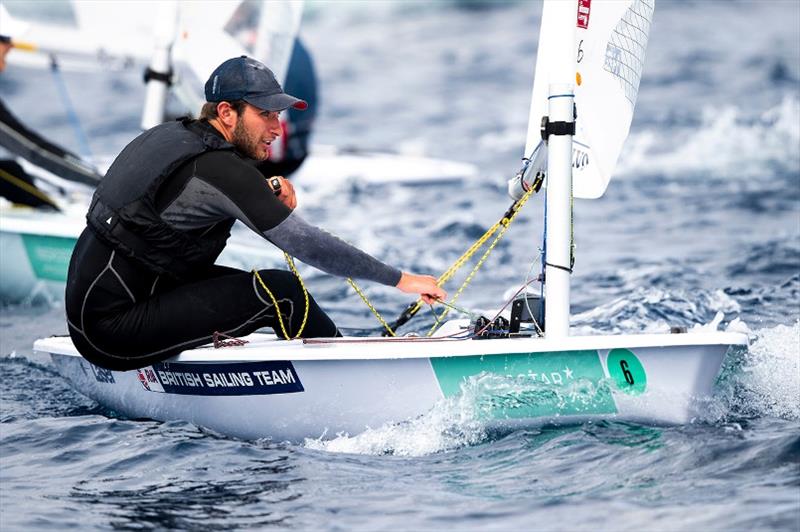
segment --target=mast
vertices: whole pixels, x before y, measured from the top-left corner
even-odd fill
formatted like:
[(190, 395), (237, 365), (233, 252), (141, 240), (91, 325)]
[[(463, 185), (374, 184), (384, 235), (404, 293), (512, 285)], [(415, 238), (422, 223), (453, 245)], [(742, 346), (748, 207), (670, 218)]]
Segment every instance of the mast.
[(171, 82), (172, 72), (171, 50), (174, 42), (177, 29), (178, 13), (178, 6), (176, 1), (165, 1), (158, 5), (155, 35), (155, 48), (148, 68), (145, 74), (145, 78), (147, 85), (141, 127), (146, 130), (158, 125), (164, 121), (167, 94)]
[(545, 296), (546, 330), (546, 338), (560, 338), (569, 336), (570, 300), (572, 198), (572, 142), (574, 127), (575, 33), (577, 8), (576, 0), (552, 0), (547, 7), (554, 16), (550, 20), (559, 30), (555, 48), (549, 82), (548, 152), (546, 202), (547, 217), (545, 221), (547, 237), (546, 245)]

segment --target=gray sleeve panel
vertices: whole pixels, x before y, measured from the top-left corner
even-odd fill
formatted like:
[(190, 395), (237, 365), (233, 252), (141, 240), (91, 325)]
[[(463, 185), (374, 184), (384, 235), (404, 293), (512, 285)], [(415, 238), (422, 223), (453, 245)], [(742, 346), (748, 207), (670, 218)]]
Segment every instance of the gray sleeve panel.
[(264, 232), (264, 236), (277, 246), (303, 262), (333, 275), (368, 280), (390, 286), (396, 286), (403, 272), (393, 267), (389, 266), (331, 234), (308, 223), (293, 212), (277, 226)]
[(205, 227), (223, 220), (235, 218), (243, 222), (251, 229), (257, 233), (259, 232), (255, 225), (231, 199), (214, 186), (200, 179), (194, 177), (189, 179), (184, 188), (171, 204), (161, 213), (161, 218), (177, 229), (186, 231)]

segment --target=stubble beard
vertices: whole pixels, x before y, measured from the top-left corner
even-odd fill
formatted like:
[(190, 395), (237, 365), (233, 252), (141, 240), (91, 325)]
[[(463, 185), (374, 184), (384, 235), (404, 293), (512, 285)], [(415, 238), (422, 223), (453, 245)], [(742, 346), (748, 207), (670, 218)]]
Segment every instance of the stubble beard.
[(260, 138), (249, 134), (246, 130), (241, 119), (238, 118), (233, 132), (232, 143), (240, 152), (250, 158), (258, 161), (262, 161), (268, 159), (269, 153), (262, 150)]

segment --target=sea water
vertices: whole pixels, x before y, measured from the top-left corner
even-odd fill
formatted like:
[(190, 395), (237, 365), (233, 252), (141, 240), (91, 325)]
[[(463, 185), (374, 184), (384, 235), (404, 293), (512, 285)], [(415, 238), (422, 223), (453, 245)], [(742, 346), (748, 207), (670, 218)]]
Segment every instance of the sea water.
[[(615, 178), (602, 200), (575, 202), (576, 261), (572, 284), (572, 330), (577, 333), (633, 333), (710, 324), (750, 332), (750, 351), (729, 358), (703, 418), (682, 427), (654, 427), (612, 422), (494, 434), (481, 425), (467, 396), (442, 403), (421, 418), (372, 428), (359, 435), (331, 435), (297, 444), (229, 439), (188, 424), (121, 419), (70, 388), (30, 346), (36, 338), (66, 331), (62, 305), (4, 305), (0, 319), (0, 524), (3, 530), (91, 529), (594, 529), (613, 530), (800, 529), (800, 9), (794, 1), (658, 2), (634, 122)], [(310, 3), (301, 32), (316, 62), (321, 94), (316, 141), (364, 149), (389, 149), (471, 162), (480, 168), (479, 177), (462, 185), (386, 188), (325, 183), (300, 192), (301, 215), (402, 269), (439, 274), (508, 207), (504, 181), (519, 168), (524, 141), (541, 9), (537, 3), (445, 2), (433, 3)], [(143, 96), (139, 70), (76, 72), (62, 72), (94, 154), (114, 153), (136, 134)], [(488, 312), (524, 282), (541, 246), (542, 197), (534, 197), (458, 303), (475, 312)], [(78, 151), (79, 146), (50, 72), (12, 66), (0, 76), (3, 100), (30, 126)], [(357, 334), (376, 333), (380, 325), (343, 282), (303, 267), (309, 289), (340, 325)], [(395, 316), (410, 300), (394, 290), (368, 284), (367, 294), (384, 315)], [(433, 318), (422, 314), (408, 329), (424, 331)]]

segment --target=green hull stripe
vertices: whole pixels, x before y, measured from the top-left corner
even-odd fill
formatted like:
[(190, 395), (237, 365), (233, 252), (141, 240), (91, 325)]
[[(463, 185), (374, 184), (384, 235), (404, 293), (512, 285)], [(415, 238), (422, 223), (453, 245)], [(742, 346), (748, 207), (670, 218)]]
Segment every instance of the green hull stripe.
[(72, 251), (76, 243), (76, 239), (71, 238), (23, 234), (22, 237), (30, 263), (37, 279), (44, 280), (66, 282), (67, 272)]
[(431, 363), (444, 396), (453, 397), (460, 394), (474, 396), (480, 417), (494, 419), (512, 419), (566, 415), (616, 414), (617, 409), (597, 350), (555, 352), (504, 354), (482, 356), (450, 357), (431, 358)]

